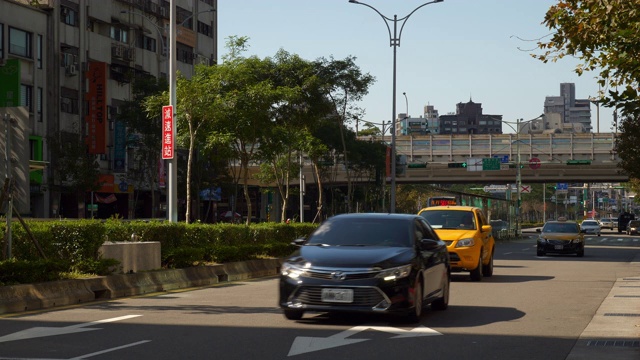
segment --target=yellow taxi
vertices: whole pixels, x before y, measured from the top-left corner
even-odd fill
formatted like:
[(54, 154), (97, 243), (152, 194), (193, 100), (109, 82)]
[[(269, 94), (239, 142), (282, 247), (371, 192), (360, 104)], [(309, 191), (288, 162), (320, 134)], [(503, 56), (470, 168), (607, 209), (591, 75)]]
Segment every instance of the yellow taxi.
[(536, 230), (539, 234), (537, 242), (537, 256), (544, 256), (548, 253), (569, 254), (575, 253), (578, 257), (583, 257), (585, 243), (584, 236), (585, 230), (581, 230), (580, 225), (576, 222), (567, 220), (561, 217), (554, 221), (547, 221), (542, 228)]
[(489, 277), (493, 275), (493, 264), (495, 240), (492, 234), (492, 229), (481, 208), (466, 206), (434, 206), (421, 209), (418, 214), (425, 218), (438, 235), (447, 245), (452, 272), (461, 272), (468, 271), (472, 281), (480, 281), (483, 276)]

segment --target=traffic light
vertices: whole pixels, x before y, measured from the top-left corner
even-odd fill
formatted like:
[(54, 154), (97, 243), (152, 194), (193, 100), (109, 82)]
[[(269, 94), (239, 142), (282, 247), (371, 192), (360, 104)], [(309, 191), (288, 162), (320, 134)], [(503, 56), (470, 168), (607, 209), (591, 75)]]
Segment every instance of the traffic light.
[(463, 163), (448, 163), (448, 168), (465, 168), (467, 167), (467, 163), (465, 162), (461, 162)]

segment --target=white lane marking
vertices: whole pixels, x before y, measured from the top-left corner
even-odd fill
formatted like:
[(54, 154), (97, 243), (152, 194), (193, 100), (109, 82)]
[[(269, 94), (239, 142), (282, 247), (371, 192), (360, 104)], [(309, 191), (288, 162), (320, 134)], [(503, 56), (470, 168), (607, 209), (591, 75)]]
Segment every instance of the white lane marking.
[(100, 328), (85, 328), (92, 325), (106, 323), (138, 317), (143, 315), (128, 315), (119, 317), (101, 320), (73, 325), (65, 327), (55, 328), (57, 327), (35, 327), (0, 337), (0, 343), (5, 342), (35, 338), (75, 333), (96, 330), (100, 330)]
[(292, 356), (310, 352), (328, 349), (370, 340), (371, 339), (347, 339), (348, 337), (369, 329), (396, 334), (392, 339), (399, 338), (427, 336), (443, 335), (437, 331), (423, 326), (408, 330), (391, 327), (377, 326), (357, 326), (325, 338), (319, 337), (296, 337), (287, 356)]
[(145, 340), (133, 343), (112, 348), (92, 353), (83, 355), (69, 359), (67, 360), (73, 360), (84, 359), (114, 351), (126, 348), (143, 344), (152, 341), (150, 340)]

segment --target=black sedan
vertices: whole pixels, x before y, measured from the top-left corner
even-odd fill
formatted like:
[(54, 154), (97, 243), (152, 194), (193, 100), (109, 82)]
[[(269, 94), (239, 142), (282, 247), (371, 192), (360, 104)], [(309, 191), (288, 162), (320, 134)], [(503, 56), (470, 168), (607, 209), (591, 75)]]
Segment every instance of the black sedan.
[(294, 242), (300, 248), (284, 262), (281, 270), (279, 304), (287, 318), (291, 320), (300, 320), (306, 311), (321, 312), (360, 312), (401, 314), (413, 322), (419, 321), (424, 306), (430, 304), (434, 310), (443, 310), (448, 307), (450, 283), (450, 263), (445, 243), (441, 241), (424, 218), (416, 215), (402, 214), (391, 214), (362, 213), (339, 215), (332, 217), (319, 226), (308, 239), (299, 239)]

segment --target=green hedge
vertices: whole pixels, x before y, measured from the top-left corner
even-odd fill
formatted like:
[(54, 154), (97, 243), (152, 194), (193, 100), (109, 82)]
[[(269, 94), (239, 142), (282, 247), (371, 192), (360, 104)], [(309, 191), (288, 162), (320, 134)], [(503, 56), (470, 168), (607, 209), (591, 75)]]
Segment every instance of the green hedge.
[[(37, 249), (20, 223), (12, 223), (12, 260), (0, 261), (0, 285), (26, 282), (54, 280), (66, 276), (65, 272), (90, 273), (104, 275), (113, 263), (114, 259), (100, 259), (97, 251), (104, 242), (156, 241), (161, 243), (162, 266), (166, 268), (180, 268), (209, 263), (220, 263), (261, 258), (285, 257), (293, 252), (292, 240), (307, 236), (316, 228), (318, 224), (301, 223), (303, 224), (264, 223), (248, 225), (225, 224), (199, 224), (172, 223), (165, 221), (128, 221), (117, 219), (104, 220), (26, 220), (28, 227), (47, 257), (46, 261), (42, 259)], [(5, 245), (3, 241), (7, 223), (2, 222), (0, 226), (2, 249)], [(25, 271), (30, 274), (17, 275)]]

